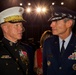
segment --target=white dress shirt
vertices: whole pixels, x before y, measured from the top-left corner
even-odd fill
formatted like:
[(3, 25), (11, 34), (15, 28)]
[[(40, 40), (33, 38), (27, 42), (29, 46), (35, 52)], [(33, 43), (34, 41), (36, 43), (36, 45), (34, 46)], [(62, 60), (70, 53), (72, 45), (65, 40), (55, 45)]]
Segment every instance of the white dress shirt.
[[(72, 31), (71, 33), (65, 40), (64, 38), (65, 43), (64, 44), (64, 48), (66, 49), (69, 42), (71, 38), (72, 34)], [(60, 53), (61, 51), (62, 41), (63, 41), (59, 36), (59, 40), (60, 48)]]

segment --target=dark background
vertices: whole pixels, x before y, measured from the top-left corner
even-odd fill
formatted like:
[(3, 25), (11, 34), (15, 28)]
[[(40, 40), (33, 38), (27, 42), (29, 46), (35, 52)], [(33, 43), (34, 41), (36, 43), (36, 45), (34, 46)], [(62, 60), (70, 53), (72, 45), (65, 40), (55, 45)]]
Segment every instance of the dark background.
[[(39, 41), (42, 33), (46, 30), (48, 29), (52, 29), (49, 27), (50, 23), (49, 24), (48, 20), (50, 16), (50, 7), (53, 1), (54, 3), (55, 1), (55, 5), (62, 5), (59, 3), (64, 2), (64, 6), (76, 12), (76, 0), (0, 0), (0, 11), (1, 11), (7, 8), (14, 6), (20, 6), (19, 3), (23, 3), (23, 5), (22, 7), (26, 8), (25, 9), (29, 6), (27, 5), (29, 1), (31, 4), (31, 8), (32, 6), (33, 11), (29, 14), (25, 12), (23, 16), (24, 16), (24, 19), (28, 22), (24, 23), (25, 31), (23, 34), (23, 36), (22, 41), (26, 41), (30, 38), (34, 38), (35, 41)], [(46, 14), (39, 14), (41, 15), (37, 14), (36, 13), (34, 10), (35, 8), (38, 4), (40, 5), (47, 6), (48, 11), (47, 12)], [(2, 39), (2, 35), (3, 36), (0, 28), (0, 39)], [(76, 29), (75, 28), (74, 26), (74, 33)]]

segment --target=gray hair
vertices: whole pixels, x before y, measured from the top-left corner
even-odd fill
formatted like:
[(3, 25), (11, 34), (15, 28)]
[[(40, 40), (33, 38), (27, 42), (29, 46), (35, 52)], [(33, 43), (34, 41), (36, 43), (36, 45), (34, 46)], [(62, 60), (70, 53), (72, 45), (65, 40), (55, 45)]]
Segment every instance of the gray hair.
[(66, 22), (70, 20), (72, 20), (73, 24), (72, 22), (72, 28), (75, 24), (75, 20), (74, 19), (64, 18), (64, 22)]

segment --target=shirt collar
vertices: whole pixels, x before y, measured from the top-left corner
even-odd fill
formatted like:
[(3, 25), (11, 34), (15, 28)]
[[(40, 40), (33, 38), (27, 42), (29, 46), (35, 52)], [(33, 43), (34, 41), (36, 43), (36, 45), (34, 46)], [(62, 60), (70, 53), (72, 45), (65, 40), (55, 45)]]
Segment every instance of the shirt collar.
[[(70, 39), (72, 35), (72, 31), (69, 36), (65, 39), (64, 38), (65, 42), (69, 42)], [(59, 41), (62, 42), (62, 40), (59, 36)]]
[[(72, 31), (69, 36), (65, 39), (64, 38), (65, 42), (64, 44), (65, 50), (71, 38), (72, 34)], [(59, 36), (59, 39), (60, 49), (61, 51), (62, 41), (62, 40)]]

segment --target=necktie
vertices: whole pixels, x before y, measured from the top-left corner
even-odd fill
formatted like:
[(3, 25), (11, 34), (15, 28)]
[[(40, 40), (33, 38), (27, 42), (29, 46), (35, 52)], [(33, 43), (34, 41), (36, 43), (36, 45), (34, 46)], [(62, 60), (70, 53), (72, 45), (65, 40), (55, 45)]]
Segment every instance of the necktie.
[(64, 47), (64, 43), (65, 41), (63, 39), (62, 44), (61, 51), (61, 55), (63, 55), (65, 48)]

